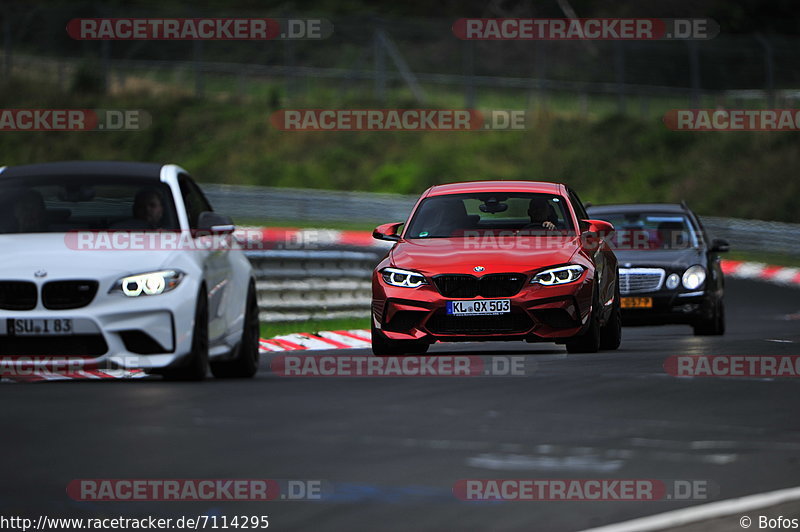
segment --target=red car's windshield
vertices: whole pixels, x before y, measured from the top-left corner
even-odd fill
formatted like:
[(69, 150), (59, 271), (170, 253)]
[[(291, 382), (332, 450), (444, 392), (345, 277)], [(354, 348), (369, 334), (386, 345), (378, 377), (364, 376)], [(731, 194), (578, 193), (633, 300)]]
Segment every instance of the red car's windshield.
[(562, 196), (551, 194), (525, 193), (490, 193), (482, 192), (473, 194), (455, 194), (429, 197), (422, 202), (412, 218), (404, 235), (408, 239), (437, 238), (453, 238), (511, 231), (520, 236), (563, 236), (575, 233), (570, 211), (566, 201)]

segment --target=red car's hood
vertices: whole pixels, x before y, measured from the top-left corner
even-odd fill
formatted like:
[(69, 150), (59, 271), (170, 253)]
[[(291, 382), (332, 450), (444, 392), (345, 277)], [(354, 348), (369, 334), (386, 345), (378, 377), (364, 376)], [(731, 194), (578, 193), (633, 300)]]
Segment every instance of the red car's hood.
[(406, 240), (397, 244), (391, 253), (392, 263), (395, 267), (414, 270), (429, 276), (442, 273), (455, 273), (476, 274), (474, 268), (480, 266), (485, 268), (479, 275), (506, 272), (525, 272), (553, 265), (568, 263), (581, 245), (578, 237), (523, 237), (496, 242), (456, 238), (438, 238)]

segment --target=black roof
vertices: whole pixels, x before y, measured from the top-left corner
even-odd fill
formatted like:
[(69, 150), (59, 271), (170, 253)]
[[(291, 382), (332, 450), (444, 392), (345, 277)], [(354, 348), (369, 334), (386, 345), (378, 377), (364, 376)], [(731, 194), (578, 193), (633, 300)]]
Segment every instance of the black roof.
[(593, 205), (587, 208), (587, 212), (600, 214), (617, 213), (648, 212), (675, 213), (684, 213), (689, 212), (689, 209), (681, 204), (673, 203), (640, 203), (636, 204), (623, 204)]
[(157, 163), (98, 161), (70, 161), (66, 162), (42, 163), (25, 165), (11, 166), (0, 172), (0, 177), (14, 177), (65, 176), (105, 176), (138, 177), (160, 179), (161, 168), (165, 165)]

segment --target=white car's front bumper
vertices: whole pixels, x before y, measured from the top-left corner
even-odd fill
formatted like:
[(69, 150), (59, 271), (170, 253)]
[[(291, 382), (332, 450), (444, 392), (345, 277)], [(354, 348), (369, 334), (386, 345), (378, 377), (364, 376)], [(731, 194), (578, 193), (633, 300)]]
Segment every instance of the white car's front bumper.
[[(46, 369), (57, 368), (67, 362), (70, 369), (84, 367), (115, 368), (155, 370), (175, 364), (190, 354), (197, 290), (193, 282), (184, 282), (173, 291), (155, 296), (131, 298), (118, 293), (108, 294), (100, 289), (92, 302), (86, 307), (67, 310), (50, 310), (40, 307), (26, 311), (0, 310), (0, 359), (4, 367), (22, 366)], [(52, 336), (21, 336), (9, 335), (8, 327), (9, 319), (72, 319), (72, 334)]]

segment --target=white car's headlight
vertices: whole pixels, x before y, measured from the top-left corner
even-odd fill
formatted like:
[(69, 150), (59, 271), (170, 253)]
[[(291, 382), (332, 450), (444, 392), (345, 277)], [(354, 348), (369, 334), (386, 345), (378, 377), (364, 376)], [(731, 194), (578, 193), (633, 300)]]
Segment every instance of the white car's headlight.
[(570, 283), (579, 280), (585, 269), (582, 265), (569, 265), (548, 269), (540, 272), (532, 277), (531, 284), (539, 284), (547, 286), (557, 285)]
[(401, 287), (416, 288), (424, 284), (428, 284), (424, 276), (417, 272), (393, 268), (383, 268), (380, 273), (386, 283), (394, 286)]
[(133, 297), (156, 295), (173, 290), (180, 283), (184, 276), (183, 272), (176, 270), (166, 270), (129, 276), (119, 279), (112, 288), (110, 292), (120, 292), (126, 296)]
[(701, 286), (705, 280), (706, 276), (706, 271), (701, 265), (693, 265), (685, 271), (682, 277), (682, 283), (685, 288), (689, 290), (694, 290)]

